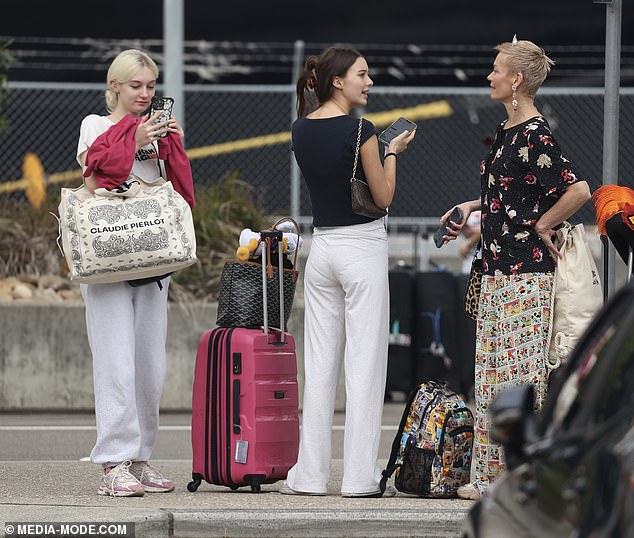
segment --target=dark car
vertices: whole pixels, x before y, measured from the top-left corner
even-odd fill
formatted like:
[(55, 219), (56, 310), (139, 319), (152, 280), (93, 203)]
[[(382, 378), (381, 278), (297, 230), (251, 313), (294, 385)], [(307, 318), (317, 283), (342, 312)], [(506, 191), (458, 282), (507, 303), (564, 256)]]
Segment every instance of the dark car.
[(514, 387), (501, 394), (491, 407), (492, 437), (504, 446), (507, 468), (470, 511), (465, 524), (465, 537), (543, 538), (556, 537), (634, 537), (634, 287), (630, 284), (619, 290), (596, 317), (563, 367), (552, 376), (549, 394), (540, 415), (532, 412), (533, 387), (529, 385)]

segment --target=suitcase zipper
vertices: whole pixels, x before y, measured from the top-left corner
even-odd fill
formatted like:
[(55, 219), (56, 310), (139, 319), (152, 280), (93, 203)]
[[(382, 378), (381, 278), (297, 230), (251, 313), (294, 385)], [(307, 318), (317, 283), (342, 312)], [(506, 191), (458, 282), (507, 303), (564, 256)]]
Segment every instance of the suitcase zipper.
[(216, 420), (211, 418), (216, 415), (217, 409), (216, 399), (217, 373), (217, 363), (216, 359), (218, 347), (218, 341), (222, 336), (223, 329), (213, 330), (210, 336), (208, 347), (207, 370), (206, 397), (206, 408), (205, 425), (206, 429), (205, 442), (205, 479), (209, 482), (216, 483), (218, 478), (216, 461), (217, 457), (216, 451), (217, 437), (215, 424)]
[[(233, 365), (231, 349), (231, 338), (234, 328), (228, 329), (225, 344), (225, 356), (224, 360), (225, 374), (225, 385), (226, 399), (225, 403), (226, 407), (225, 426), (224, 452), (226, 468), (226, 485), (234, 488), (238, 486), (232, 481), (231, 474), (231, 464), (232, 460), (231, 455), (232, 445), (231, 440), (232, 438), (233, 424), (231, 409), (231, 389), (237, 388), (231, 384), (231, 376), (233, 369)], [(239, 400), (239, 380), (237, 380), (237, 386), (238, 392), (237, 397)], [(237, 396), (234, 393), (234, 398)]]

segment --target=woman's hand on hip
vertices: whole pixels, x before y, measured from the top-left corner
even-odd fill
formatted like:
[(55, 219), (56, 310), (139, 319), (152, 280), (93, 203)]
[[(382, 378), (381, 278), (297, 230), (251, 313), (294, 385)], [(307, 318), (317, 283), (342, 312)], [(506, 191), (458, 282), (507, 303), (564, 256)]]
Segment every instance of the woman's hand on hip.
[(548, 251), (556, 263), (562, 256), (556, 247), (553, 241), (556, 237), (556, 232), (552, 229), (542, 229), (536, 226), (535, 229), (536, 232), (546, 247)]

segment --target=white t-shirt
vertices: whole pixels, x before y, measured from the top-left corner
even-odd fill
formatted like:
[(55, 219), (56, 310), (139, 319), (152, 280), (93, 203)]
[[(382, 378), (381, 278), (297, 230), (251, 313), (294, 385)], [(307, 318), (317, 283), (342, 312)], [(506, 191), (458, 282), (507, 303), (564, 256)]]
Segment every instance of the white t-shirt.
[[(158, 158), (157, 148), (151, 143), (137, 150), (135, 157), (131, 173), (142, 179), (147, 183), (152, 183), (162, 176), (161, 170), (164, 170), (164, 165)], [(91, 114), (84, 118), (81, 124), (76, 157), (81, 167), (80, 155), (88, 150), (97, 137), (109, 129), (114, 123), (106, 117), (95, 114)]]

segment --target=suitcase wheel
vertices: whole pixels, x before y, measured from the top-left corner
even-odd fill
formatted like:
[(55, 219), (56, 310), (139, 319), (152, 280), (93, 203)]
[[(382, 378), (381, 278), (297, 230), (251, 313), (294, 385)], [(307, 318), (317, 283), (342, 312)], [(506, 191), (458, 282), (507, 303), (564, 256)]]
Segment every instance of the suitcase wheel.
[(229, 486), (231, 490), (235, 491), (236, 490), (240, 487), (239, 486), (234, 484)]
[(190, 492), (196, 492), (201, 483), (202, 479), (202, 477), (198, 475), (193, 474), (192, 477), (192, 481), (187, 484), (187, 490)]
[(253, 474), (249, 475), (246, 475), (242, 478), (249, 484), (253, 493), (259, 493), (261, 490), (261, 483), (265, 482), (267, 477), (263, 474)]

